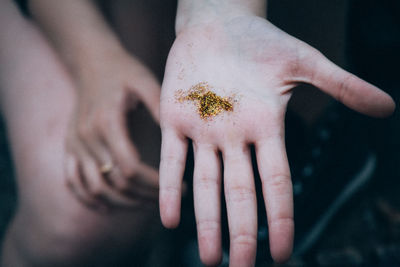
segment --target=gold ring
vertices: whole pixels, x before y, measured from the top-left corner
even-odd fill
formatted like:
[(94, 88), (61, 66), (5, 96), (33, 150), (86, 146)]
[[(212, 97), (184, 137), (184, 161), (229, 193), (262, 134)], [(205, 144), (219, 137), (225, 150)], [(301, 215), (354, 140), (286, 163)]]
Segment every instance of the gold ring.
[(104, 175), (108, 174), (112, 171), (113, 167), (114, 167), (112, 163), (107, 163), (103, 164), (100, 168), (100, 173)]

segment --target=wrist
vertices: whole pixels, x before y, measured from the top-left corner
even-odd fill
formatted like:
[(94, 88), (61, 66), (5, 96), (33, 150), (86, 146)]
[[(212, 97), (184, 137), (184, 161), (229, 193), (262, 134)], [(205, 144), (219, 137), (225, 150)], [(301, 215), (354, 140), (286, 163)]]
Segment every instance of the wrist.
[(253, 16), (266, 17), (267, 0), (212, 0), (208, 1), (190, 0), (179, 0), (175, 27), (176, 35), (188, 28), (189, 28), (203, 24), (223, 23), (240, 16)]

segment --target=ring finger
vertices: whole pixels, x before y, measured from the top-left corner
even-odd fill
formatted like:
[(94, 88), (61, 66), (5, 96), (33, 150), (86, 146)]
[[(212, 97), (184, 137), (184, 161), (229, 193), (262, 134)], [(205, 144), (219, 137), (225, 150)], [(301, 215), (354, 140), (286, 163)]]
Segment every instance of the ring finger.
[(122, 173), (118, 170), (118, 166), (116, 165), (110, 152), (105, 143), (104, 144), (101, 140), (91, 139), (83, 142), (88, 150), (90, 154), (95, 160), (98, 167), (100, 171), (101, 177), (108, 185), (117, 189), (121, 189), (125, 188), (126, 184), (126, 179), (123, 178)]
[(249, 149), (247, 145), (243, 145), (243, 147), (235, 147), (229, 146), (223, 151), (224, 169), (224, 186), (228, 216), (228, 220), (230, 235), (230, 266), (253, 266), (255, 261), (257, 240), (257, 206), (253, 172), (251, 162), (251, 157)]

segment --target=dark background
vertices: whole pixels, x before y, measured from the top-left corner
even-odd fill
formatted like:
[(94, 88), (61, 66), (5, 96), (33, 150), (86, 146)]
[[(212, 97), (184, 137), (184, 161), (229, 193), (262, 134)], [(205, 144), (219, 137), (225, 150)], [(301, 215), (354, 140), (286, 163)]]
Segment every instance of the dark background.
[[(390, 4), (396, 1), (360, 1), (332, 0), (328, 1), (314, 0), (295, 1), (291, 0), (269, 0), (268, 19), (277, 26), (320, 50), (330, 59), (337, 64), (360, 75), (364, 78), (380, 86), (397, 98), (397, 79), (399, 51), (399, 22), (396, 18), (398, 4)], [(318, 242), (304, 258), (295, 258), (284, 266), (400, 266), (400, 221), (399, 140), (399, 116), (397, 111), (391, 118), (381, 121), (369, 120), (372, 129), (368, 134), (368, 139), (378, 156), (378, 167), (372, 180), (363, 190), (349, 201), (334, 218)], [(0, 124), (0, 233), (4, 233), (5, 228), (12, 214), (16, 201), (13, 177), (12, 163), (10, 158), (4, 125)], [(290, 109), (296, 112), (311, 127), (318, 119), (316, 112), (323, 110), (327, 103), (332, 103), (331, 99), (309, 86), (302, 86), (296, 92), (290, 104)], [(336, 181), (325, 181), (332, 184)]]
[[(400, 1), (375, 1), (371, 0), (361, 1), (350, 1), (342, 0), (326, 1), (310, 0), (306, 1), (272, 0), (269, 7), (269, 19), (277, 26), (317, 48), (335, 63), (353, 72), (391, 94), (398, 104), (398, 66), (400, 51)], [(367, 136), (368, 144), (378, 155), (378, 166), (374, 176), (370, 182), (359, 194), (352, 198), (336, 216), (318, 242), (303, 259), (294, 259), (286, 266), (400, 266), (400, 208), (399, 153), (399, 114), (397, 110), (391, 118), (383, 120), (367, 120), (368, 127), (361, 129), (360, 134)], [(320, 94), (315, 88), (303, 87), (300, 93), (293, 98), (290, 107), (302, 115), (305, 120), (312, 123), (316, 120), (313, 114), (331, 100)], [(352, 159), (344, 155), (336, 155), (351, 162)], [(325, 183), (336, 183), (330, 180)], [(352, 136), (356, 140), (360, 136)]]

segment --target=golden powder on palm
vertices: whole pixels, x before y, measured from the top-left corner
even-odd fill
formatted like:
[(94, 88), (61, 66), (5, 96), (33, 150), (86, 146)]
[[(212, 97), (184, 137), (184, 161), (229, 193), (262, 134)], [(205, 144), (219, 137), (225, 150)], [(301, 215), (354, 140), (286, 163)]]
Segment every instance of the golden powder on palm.
[(210, 90), (210, 86), (206, 83), (202, 82), (191, 87), (188, 93), (185, 96), (182, 91), (178, 91), (178, 99), (180, 102), (187, 101), (192, 101), (196, 102), (196, 107), (197, 105), (199, 115), (202, 119), (206, 119), (217, 115), (223, 111), (233, 111), (232, 99), (228, 98), (223, 98), (219, 96), (215, 93)]

